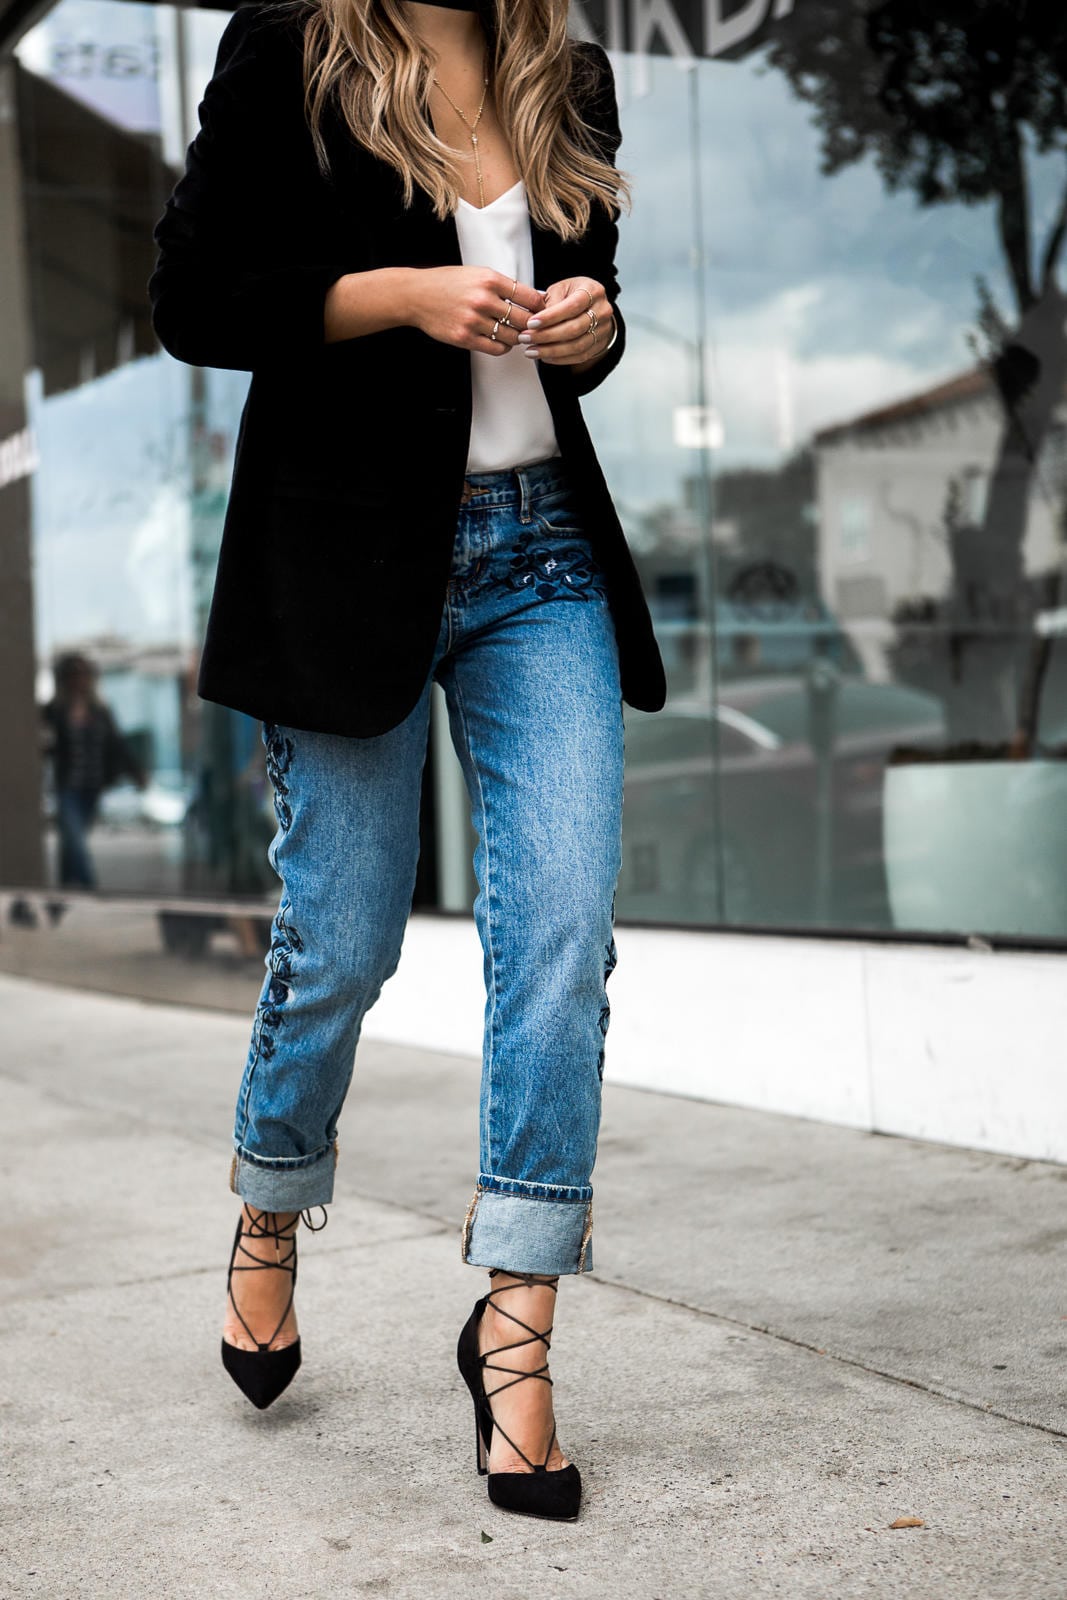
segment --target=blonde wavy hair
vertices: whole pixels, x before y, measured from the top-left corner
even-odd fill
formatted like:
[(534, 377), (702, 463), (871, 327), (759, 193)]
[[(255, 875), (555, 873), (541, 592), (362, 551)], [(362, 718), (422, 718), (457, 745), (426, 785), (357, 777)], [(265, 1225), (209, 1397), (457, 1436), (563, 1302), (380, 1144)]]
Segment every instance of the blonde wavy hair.
[[(602, 132), (583, 118), (582, 110), (596, 93), (599, 69), (591, 54), (576, 46), (567, 31), (567, 0), (487, 0), (481, 11), (487, 30), (490, 89), (526, 191), (532, 221), (566, 240), (578, 240), (588, 226), (594, 204), (601, 204), (613, 218), (630, 199), (628, 178), (605, 156)], [(305, 109), (321, 170), (330, 170), (321, 124), (328, 105), (333, 101), (356, 140), (400, 174), (405, 207), (411, 204), (416, 183), (432, 198), (435, 215), (442, 220), (457, 209), (461, 169), (453, 149), (435, 136), (428, 110), (434, 60), (406, 17), (404, 0), (293, 0), (307, 14), (304, 31)]]

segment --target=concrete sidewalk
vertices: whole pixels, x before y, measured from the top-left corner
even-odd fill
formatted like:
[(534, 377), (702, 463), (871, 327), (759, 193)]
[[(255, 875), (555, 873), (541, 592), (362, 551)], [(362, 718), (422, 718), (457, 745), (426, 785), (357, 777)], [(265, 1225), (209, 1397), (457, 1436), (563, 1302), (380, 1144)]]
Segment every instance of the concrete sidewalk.
[[(227, 1188), (231, 1102), (249, 1036), (244, 1018), (130, 1001), (0, 976), (6, 1156), (3, 1341), (4, 1528), (0, 1538), (0, 1597), (387, 1597), (391, 1600), (658, 1600), (784, 1596), (1063, 1600), (1067, 1593), (1067, 1170), (609, 1087), (597, 1174), (596, 1273), (562, 1285), (552, 1358), (562, 1439), (586, 1480), (584, 1512), (577, 1525), (544, 1525), (494, 1511), (474, 1470), (470, 1403), (453, 1366), (454, 1339), (485, 1279), (460, 1263), (458, 1233), (475, 1172), (477, 1063), (377, 1044), (364, 1046), (342, 1130), (337, 1202), (322, 1236), (301, 1235), (300, 1315), (306, 1363), (289, 1393), (264, 1415), (245, 1403), (220, 1368), (216, 1335), (235, 1203)], [(890, 1530), (899, 1516), (922, 1517), (922, 1529)]]

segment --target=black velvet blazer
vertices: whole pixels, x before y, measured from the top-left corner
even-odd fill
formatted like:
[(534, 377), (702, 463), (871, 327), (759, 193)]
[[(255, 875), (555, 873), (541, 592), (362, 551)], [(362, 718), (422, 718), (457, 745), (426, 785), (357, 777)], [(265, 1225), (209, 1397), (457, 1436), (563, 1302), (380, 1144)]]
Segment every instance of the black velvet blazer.
[[(154, 327), (164, 348), (183, 362), (253, 373), (238, 433), (234, 471), (198, 682), (199, 695), (265, 720), (321, 732), (369, 737), (389, 730), (410, 714), (423, 689), (438, 634), (466, 465), (471, 419), (470, 354), (408, 327), (327, 344), (324, 335), (324, 298), (342, 274), (394, 265), (429, 267), (461, 263), (456, 226), (436, 218), (424, 190), (404, 209), (398, 175), (358, 144), (336, 114), (324, 129), (331, 161), (329, 179), (318, 169), (303, 109), (301, 13), (285, 6), (246, 5), (226, 24), (184, 171), (153, 231), (160, 252), (148, 286)], [(662, 664), (638, 577), (581, 413), (580, 397), (605, 379), (623, 352), (622, 319), (614, 347), (583, 377), (566, 368), (537, 365), (563, 457), (573, 478), (586, 528), (604, 567), (620, 651), (624, 697), (634, 706), (658, 710), (665, 694)], [(542, 288), (573, 273), (600, 280), (614, 303), (617, 228), (597, 205), (589, 229), (575, 244), (533, 227), (535, 283)], [(610, 63), (599, 46), (583, 46), (595, 53), (597, 89), (584, 115), (602, 132), (611, 157), (621, 140)]]

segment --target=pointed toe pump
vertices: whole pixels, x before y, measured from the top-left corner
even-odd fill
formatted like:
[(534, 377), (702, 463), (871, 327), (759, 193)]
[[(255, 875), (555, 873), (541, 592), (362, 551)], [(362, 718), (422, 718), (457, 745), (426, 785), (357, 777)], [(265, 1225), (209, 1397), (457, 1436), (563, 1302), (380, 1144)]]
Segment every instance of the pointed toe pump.
[(234, 1382), (250, 1402), (259, 1410), (266, 1410), (290, 1384), (301, 1364), (302, 1357), (299, 1336), (293, 1343), (277, 1350), (262, 1345), (254, 1352), (231, 1345), (223, 1338), (221, 1347), (223, 1365)]
[[(296, 1232), (301, 1218), (312, 1231), (320, 1231), (326, 1220), (317, 1226), (312, 1226), (308, 1212), (300, 1213), (284, 1228), (279, 1225), (277, 1213), (256, 1211), (246, 1204), (239, 1215), (227, 1276), (227, 1294), (237, 1319), (256, 1346), (255, 1350), (242, 1349), (222, 1339), (221, 1348), (223, 1366), (240, 1390), (257, 1409), (263, 1410), (270, 1406), (290, 1384), (302, 1362), (300, 1338), (278, 1349), (271, 1349), (288, 1317), (294, 1301), (297, 1266)], [(234, 1298), (234, 1274), (263, 1270), (282, 1270), (290, 1275), (288, 1300), (269, 1339), (260, 1341), (247, 1322)], [(244, 1240), (273, 1241), (273, 1259), (261, 1257)]]
[[(547, 1519), (573, 1521), (578, 1517), (581, 1497), (581, 1477), (574, 1463), (550, 1472), (547, 1467), (556, 1439), (555, 1425), (543, 1463), (533, 1462), (492, 1416), (491, 1397), (521, 1381), (534, 1379), (553, 1384), (546, 1365), (529, 1372), (500, 1364), (492, 1359), (539, 1340), (544, 1344), (547, 1357), (551, 1327), (539, 1333), (495, 1303), (494, 1297), (520, 1284), (513, 1283), (496, 1287), (478, 1301), (460, 1335), (457, 1351), (459, 1370), (470, 1391), (474, 1404), (476, 1432), (476, 1464), (479, 1474), (487, 1477), (488, 1498), (501, 1509)], [(486, 1306), (490, 1304), (529, 1335), (512, 1343), (480, 1354), (478, 1332)], [(488, 1472), (488, 1462), (494, 1427), (530, 1468), (529, 1472)], [(544, 1284), (556, 1291), (558, 1279), (517, 1273), (509, 1275), (526, 1284)], [(496, 1384), (491, 1393), (486, 1393), (485, 1371), (507, 1374), (507, 1380)]]

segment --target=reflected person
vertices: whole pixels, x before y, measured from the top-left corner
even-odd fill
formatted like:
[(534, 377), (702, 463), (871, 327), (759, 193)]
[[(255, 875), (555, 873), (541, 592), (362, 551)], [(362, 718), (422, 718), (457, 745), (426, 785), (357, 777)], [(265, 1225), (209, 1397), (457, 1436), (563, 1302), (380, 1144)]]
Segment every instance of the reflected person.
[(148, 779), (118, 727), (111, 710), (99, 695), (97, 670), (93, 661), (78, 652), (62, 654), (54, 663), (55, 697), (41, 709), (45, 728), (45, 752), (51, 757), (59, 844), (58, 879), (61, 887), (96, 889), (96, 873), (89, 846), (89, 832), (96, 818), (101, 794), (128, 775), (143, 790)]

